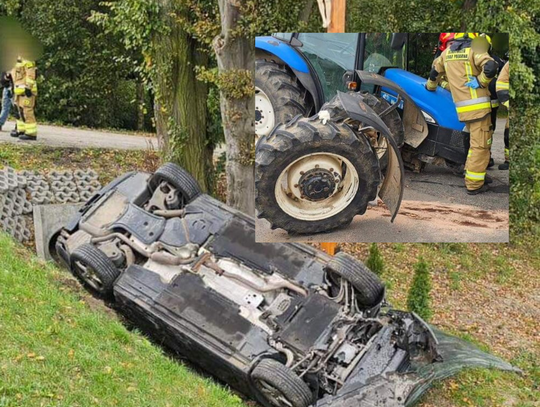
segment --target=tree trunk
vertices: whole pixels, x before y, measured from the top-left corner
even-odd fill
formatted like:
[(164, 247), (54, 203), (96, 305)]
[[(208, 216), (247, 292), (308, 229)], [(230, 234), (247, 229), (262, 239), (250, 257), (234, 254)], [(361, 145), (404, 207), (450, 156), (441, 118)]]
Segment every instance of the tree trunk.
[[(213, 46), (216, 54), (220, 76), (221, 110), (225, 138), (227, 147), (226, 151), (227, 161), (227, 204), (250, 215), (255, 215), (254, 162), (254, 109), (253, 86), (255, 53), (254, 48), (254, 40), (243, 35), (234, 35), (231, 31), (239, 29), (238, 24), (241, 17), (240, 9), (246, 0), (219, 0), (222, 31), (214, 40)], [(246, 83), (242, 79), (248, 78), (249, 85), (244, 90), (237, 93), (226, 89), (227, 84), (231, 84), (237, 79), (239, 84)]]
[(145, 89), (144, 84), (140, 78), (137, 82), (136, 87), (137, 99), (136, 103), (137, 113), (137, 117), (136, 130), (140, 131), (144, 129), (144, 123), (145, 115), (144, 111), (145, 95)]
[(155, 105), (156, 127), (164, 159), (179, 164), (192, 174), (205, 192), (212, 192), (214, 183), (213, 168), (213, 152), (214, 146), (207, 142), (207, 107), (208, 85), (196, 79), (195, 66), (208, 66), (208, 56), (199, 51), (197, 41), (179, 27), (174, 14), (186, 13), (175, 6), (177, 0), (159, 0), (162, 7), (163, 17), (170, 29), (166, 35), (158, 35), (154, 38), (155, 52), (153, 60), (154, 64), (154, 71), (152, 79), (156, 100)]

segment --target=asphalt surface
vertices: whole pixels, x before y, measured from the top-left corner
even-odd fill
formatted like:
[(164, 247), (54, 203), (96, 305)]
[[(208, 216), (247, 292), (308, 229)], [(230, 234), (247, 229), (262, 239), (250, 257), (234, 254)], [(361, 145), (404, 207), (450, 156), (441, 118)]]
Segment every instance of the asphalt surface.
[(419, 175), (407, 170), (405, 176), (406, 181), (403, 202), (394, 223), (390, 223), (390, 214), (381, 203), (368, 209), (365, 215), (356, 216), (349, 227), (327, 233), (293, 236), (281, 229), (270, 230), (270, 223), (263, 219), (256, 219), (256, 241), (261, 242), (300, 241), (311, 242), (507, 242), (509, 238), (508, 214), (509, 200), (509, 171), (501, 171), (496, 167), (504, 161), (504, 145), (503, 136), (505, 120), (499, 118), (492, 148), (492, 154), (496, 165), (487, 171), (494, 181), (489, 192), (470, 197), (466, 192), (463, 178), (457, 177), (448, 168), (429, 165)]
[(23, 141), (16, 138), (10, 137), (9, 133), (15, 126), (15, 122), (7, 122), (0, 133), (0, 143), (5, 142), (26, 145), (36, 144), (62, 148), (70, 147), (73, 148), (100, 148), (130, 150), (139, 150), (158, 149), (157, 139), (152, 137), (137, 136), (112, 132), (93, 130), (85, 130), (76, 128), (45, 125), (38, 124), (38, 137), (36, 141)]

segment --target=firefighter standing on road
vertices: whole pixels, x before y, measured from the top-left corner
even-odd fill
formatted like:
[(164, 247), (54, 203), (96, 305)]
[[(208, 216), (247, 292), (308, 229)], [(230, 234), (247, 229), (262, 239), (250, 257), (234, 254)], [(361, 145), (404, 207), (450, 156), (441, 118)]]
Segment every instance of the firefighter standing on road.
[(34, 62), (19, 57), (16, 65), (12, 72), (12, 76), (14, 84), (15, 104), (18, 111), (17, 125), (16, 132), (12, 132), (11, 136), (18, 137), (22, 140), (36, 140), (37, 136), (37, 124), (34, 111), (37, 93), (36, 72), (36, 67)]
[(471, 140), (465, 170), (465, 182), (468, 194), (473, 195), (484, 192), (488, 190), (487, 184), (492, 180), (486, 177), (486, 170), (489, 162), (492, 139), (491, 118), (491, 100), (488, 85), (497, 73), (497, 63), (491, 58), (487, 52), (481, 53), (475, 52), (472, 48), (472, 40), (478, 36), (472, 33), (456, 33), (452, 44), (434, 62), (426, 87), (430, 91), (435, 91), (442, 75), (446, 74), (459, 119), (465, 123), (470, 133)]
[[(498, 99), (500, 103), (509, 108), (509, 62), (507, 62), (502, 69), (498, 78), (496, 82), (496, 90)], [(504, 134), (505, 150), (505, 162), (498, 166), (500, 170), (509, 170), (509, 118), (507, 118)]]

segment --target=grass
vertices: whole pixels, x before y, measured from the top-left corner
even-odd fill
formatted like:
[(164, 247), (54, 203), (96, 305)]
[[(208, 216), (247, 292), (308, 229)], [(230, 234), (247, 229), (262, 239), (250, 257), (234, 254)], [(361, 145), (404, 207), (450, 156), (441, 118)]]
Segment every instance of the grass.
[(39, 145), (30, 146), (2, 143), (0, 147), (0, 166), (7, 165), (19, 170), (28, 170), (47, 171), (52, 169), (61, 170), (67, 170), (92, 168), (98, 172), (102, 184), (106, 184), (116, 177), (128, 171), (138, 170), (149, 171), (155, 171), (161, 162), (158, 152), (152, 151), (102, 149), (92, 148), (83, 149), (71, 148), (55, 148)]
[(90, 298), (77, 290), (71, 290), (63, 283), (66, 274), (36, 259), (6, 236), (0, 235), (0, 392), (0, 407), (53, 406), (57, 407), (118, 406), (134, 407), (147, 406), (199, 406), (240, 407), (244, 405), (241, 399), (226, 388), (189, 370), (186, 366), (171, 359), (139, 333), (129, 331), (115, 318), (101, 308), (91, 308)]

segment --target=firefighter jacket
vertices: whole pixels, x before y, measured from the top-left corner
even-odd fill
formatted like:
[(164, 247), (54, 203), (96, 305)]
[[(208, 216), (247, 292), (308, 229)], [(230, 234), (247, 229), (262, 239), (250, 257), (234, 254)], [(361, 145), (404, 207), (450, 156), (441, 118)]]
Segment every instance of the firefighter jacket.
[(25, 95), (27, 89), (34, 95), (37, 95), (36, 70), (35, 62), (24, 60), (18, 62), (12, 72), (12, 76), (14, 85), (14, 92), (16, 96), (20, 96)]
[[(442, 76), (446, 75), (460, 121), (470, 121), (482, 118), (491, 112), (491, 100), (488, 85), (497, 73), (497, 65), (487, 52), (483, 53), (475, 52), (471, 47), (471, 41), (456, 41), (434, 61), (427, 85), (428, 90), (435, 90)], [(476, 78), (481, 87), (475, 89), (466, 85)]]
[(497, 96), (500, 102), (507, 107), (509, 107), (509, 62), (507, 62), (502, 69), (496, 82), (496, 88)]

